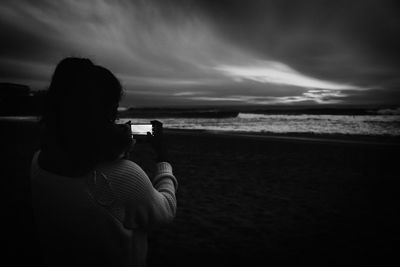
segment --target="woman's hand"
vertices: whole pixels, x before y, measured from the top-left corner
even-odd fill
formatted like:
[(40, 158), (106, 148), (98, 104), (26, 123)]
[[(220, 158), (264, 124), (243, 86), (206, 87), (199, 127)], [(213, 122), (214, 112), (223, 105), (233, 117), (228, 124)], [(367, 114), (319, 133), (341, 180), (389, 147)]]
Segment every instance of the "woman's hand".
[(132, 151), (137, 140), (133, 139), (131, 129), (131, 121), (129, 121), (123, 124), (119, 124), (116, 126), (120, 127), (121, 131), (122, 131), (124, 136), (129, 139), (129, 143), (128, 144), (125, 148), (120, 157), (120, 158), (129, 159), (130, 155), (130, 154)]
[(168, 153), (166, 144), (165, 139), (163, 135), (163, 127), (161, 122), (156, 120), (152, 120), (151, 123), (153, 127), (153, 135), (150, 134), (152, 133), (147, 133), (147, 137), (150, 143), (157, 155), (156, 161), (159, 162), (163, 162), (168, 161)]

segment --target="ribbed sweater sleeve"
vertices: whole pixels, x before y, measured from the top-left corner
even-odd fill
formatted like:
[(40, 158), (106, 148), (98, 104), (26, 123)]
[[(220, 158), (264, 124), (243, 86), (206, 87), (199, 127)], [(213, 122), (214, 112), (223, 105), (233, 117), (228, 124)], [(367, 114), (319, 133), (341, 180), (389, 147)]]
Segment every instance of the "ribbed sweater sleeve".
[(125, 160), (120, 160), (110, 168), (106, 168), (101, 171), (109, 178), (111, 189), (115, 198), (122, 205), (124, 214), (123, 219), (124, 226), (128, 228), (145, 228), (150, 227), (155, 224), (165, 223), (171, 221), (175, 216), (177, 204), (175, 195), (178, 184), (177, 180), (172, 172), (172, 166), (166, 162), (157, 163), (154, 179), (150, 179), (140, 166), (131, 161)]

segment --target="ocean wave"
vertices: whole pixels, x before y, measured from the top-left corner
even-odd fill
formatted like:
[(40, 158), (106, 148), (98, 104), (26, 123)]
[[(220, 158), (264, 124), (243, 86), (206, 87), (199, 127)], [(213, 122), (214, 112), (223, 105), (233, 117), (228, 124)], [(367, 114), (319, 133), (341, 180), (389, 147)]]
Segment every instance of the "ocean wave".
[(400, 107), (392, 109), (381, 109), (377, 111), (377, 114), (382, 115), (400, 115)]
[[(165, 128), (182, 129), (193, 129), (210, 130), (240, 132), (261, 132), (284, 133), (304, 133), (327, 134), (343, 134), (366, 135), (383, 135), (400, 136), (400, 115), (315, 115), (273, 115), (245, 113), (240, 113), (238, 117), (234, 118), (159, 118), (164, 124)], [(134, 123), (147, 122), (143, 119), (131, 119)]]

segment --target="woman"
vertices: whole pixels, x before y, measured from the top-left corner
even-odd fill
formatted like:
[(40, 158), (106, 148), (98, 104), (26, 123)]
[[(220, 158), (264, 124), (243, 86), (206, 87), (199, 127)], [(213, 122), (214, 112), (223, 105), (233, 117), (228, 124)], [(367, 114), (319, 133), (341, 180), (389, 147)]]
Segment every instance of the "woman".
[(36, 222), (46, 264), (50, 266), (141, 266), (145, 265), (147, 250), (147, 230), (157, 224), (171, 221), (175, 215), (177, 181), (173, 174), (171, 165), (167, 162), (165, 146), (163, 142), (161, 123), (154, 123), (154, 136), (149, 136), (149, 140), (158, 155), (154, 179), (149, 179), (145, 172), (135, 163), (126, 159), (134, 143), (128, 126), (115, 124), (118, 105), (122, 92), (121, 84), (110, 71), (100, 66), (95, 65), (88, 59), (66, 58), (58, 64), (52, 78), (41, 123), (42, 127), (42, 137), (41, 148), (33, 157), (31, 171), (33, 205)]

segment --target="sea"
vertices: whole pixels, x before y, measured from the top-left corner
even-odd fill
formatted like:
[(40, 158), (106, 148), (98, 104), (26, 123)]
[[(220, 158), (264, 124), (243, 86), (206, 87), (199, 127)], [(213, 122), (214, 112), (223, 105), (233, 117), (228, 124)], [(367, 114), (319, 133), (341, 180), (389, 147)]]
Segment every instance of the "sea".
[[(175, 129), (182, 129), (199, 130), (256, 133), (265, 133), (288, 134), (298, 133), (303, 134), (307, 133), (318, 134), (334, 134), (357, 135), (380, 136), (400, 136), (400, 115), (325, 115), (303, 114), (294, 115), (280, 114), (239, 113), (238, 116), (230, 118), (165, 118), (152, 118), (163, 122), (164, 128)], [(132, 123), (148, 123), (150, 119), (142, 118), (138, 119), (132, 118), (119, 119), (121, 123), (131, 120)]]
[[(223, 118), (184, 118), (180, 117), (144, 118), (128, 118), (119, 119), (116, 123), (124, 123), (130, 120), (133, 123), (148, 123), (152, 120), (160, 120), (163, 124), (164, 128), (172, 129), (217, 131), (235, 133), (254, 133), (277, 134), (332, 134), (378, 136), (400, 136), (400, 114), (390, 115), (385, 114), (365, 115), (326, 115), (304, 114), (268, 114), (246, 113), (238, 113), (237, 117)], [(0, 117), (0, 120), (20, 120), (37, 121), (39, 117), (26, 116), (17, 116), (15, 117)]]

